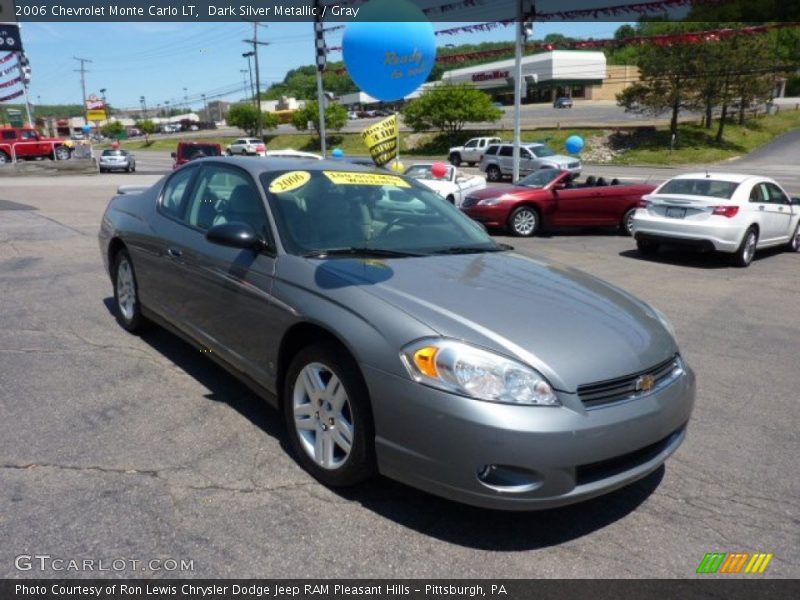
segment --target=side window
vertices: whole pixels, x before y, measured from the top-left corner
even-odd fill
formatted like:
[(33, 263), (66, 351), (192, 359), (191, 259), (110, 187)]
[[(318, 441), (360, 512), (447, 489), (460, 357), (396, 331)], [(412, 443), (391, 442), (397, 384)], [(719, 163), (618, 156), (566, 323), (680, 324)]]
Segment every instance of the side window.
[(763, 184), (768, 192), (770, 196), (770, 202), (777, 204), (788, 204), (789, 200), (779, 187), (772, 183), (766, 182), (768, 183)]
[(7, 140), (12, 140), (16, 139), (16, 135), (15, 131), (11, 130), (7, 131), (3, 131), (2, 139)]
[(23, 130), (21, 137), (26, 140), (33, 140), (38, 139), (37, 136), (36, 132), (29, 130), (25, 130), (24, 132)]
[(166, 183), (162, 191), (161, 204), (161, 208), (164, 212), (173, 217), (180, 218), (184, 199), (188, 186), (197, 170), (194, 168), (185, 168), (176, 172)]
[(760, 203), (764, 202), (764, 198), (762, 192), (762, 184), (756, 184), (752, 189), (750, 195), (749, 201), (752, 203)]
[(509, 145), (510, 146), (504, 146), (500, 147), (499, 154), (501, 156), (508, 157), (512, 157), (513, 155), (513, 147)]
[[(533, 157), (530, 151), (524, 148), (520, 148), (520, 157), (523, 159), (532, 159)], [(512, 151), (513, 153), (513, 148)]]
[(465, 146), (465, 148), (476, 148), (478, 145), (478, 140), (470, 140)]
[(496, 155), (498, 151), (498, 146), (494, 145), (496, 146), (490, 146), (487, 150), (485, 154), (491, 156)]
[(266, 240), (271, 240), (266, 212), (260, 193), (249, 177), (242, 171), (221, 166), (206, 166), (202, 170), (188, 203), (184, 220), (191, 226), (205, 231), (215, 225), (233, 222), (243, 222), (249, 224)]

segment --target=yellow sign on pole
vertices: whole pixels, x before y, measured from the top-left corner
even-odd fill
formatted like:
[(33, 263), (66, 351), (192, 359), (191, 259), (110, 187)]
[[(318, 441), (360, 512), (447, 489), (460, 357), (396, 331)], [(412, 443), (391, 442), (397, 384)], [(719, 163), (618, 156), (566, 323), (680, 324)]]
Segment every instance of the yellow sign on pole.
[(374, 162), (379, 166), (383, 166), (395, 158), (398, 154), (399, 134), (399, 129), (397, 115), (393, 115), (363, 130), (361, 134), (363, 140), (369, 151)]
[(95, 122), (98, 121), (103, 121), (107, 119), (107, 114), (105, 109), (96, 109), (92, 110), (87, 110), (87, 121)]

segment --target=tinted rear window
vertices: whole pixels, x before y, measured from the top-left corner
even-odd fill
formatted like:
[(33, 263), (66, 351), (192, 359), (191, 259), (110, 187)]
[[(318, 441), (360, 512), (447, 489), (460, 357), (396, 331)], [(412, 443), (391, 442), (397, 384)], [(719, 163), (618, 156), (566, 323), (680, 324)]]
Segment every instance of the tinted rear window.
[(723, 199), (731, 199), (739, 184), (735, 182), (715, 180), (704, 178), (702, 179), (674, 179), (665, 183), (656, 193), (661, 194), (686, 195), (691, 195), (711, 197)]
[(124, 156), (125, 152), (121, 150), (104, 150), (102, 154), (102, 156)]
[(513, 147), (511, 146), (503, 146), (500, 148), (499, 155), (502, 156), (513, 156)]
[(487, 149), (486, 154), (489, 155), (493, 155), (497, 154), (498, 148), (498, 146), (491, 146)]
[(195, 144), (197, 145), (185, 146), (182, 149), (182, 157), (192, 159), (202, 157), (220, 156), (221, 154), (220, 150), (217, 146), (208, 144)]

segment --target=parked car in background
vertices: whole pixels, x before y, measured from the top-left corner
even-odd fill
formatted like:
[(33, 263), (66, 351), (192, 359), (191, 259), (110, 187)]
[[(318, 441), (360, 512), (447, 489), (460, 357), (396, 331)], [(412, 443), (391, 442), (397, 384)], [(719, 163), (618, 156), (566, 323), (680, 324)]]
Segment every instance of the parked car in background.
[(356, 120), (360, 118), (359, 115), (358, 111), (348, 111), (347, 116), (348, 120)]
[(418, 163), (407, 168), (404, 175), (415, 179), (438, 194), (452, 204), (460, 206), (467, 194), (486, 188), (486, 179), (480, 176), (465, 174), (453, 166), (446, 166), (446, 173), (444, 177), (437, 177), (433, 175), (433, 163)]
[(734, 265), (748, 267), (758, 249), (782, 246), (793, 252), (800, 251), (800, 199), (790, 197), (776, 181), (767, 177), (739, 174), (705, 172), (681, 175), (665, 182), (649, 195), (645, 196), (633, 219), (633, 232), (639, 251), (646, 255), (654, 255), (662, 245), (679, 245), (731, 254)]
[[(682, 358), (670, 324), (661, 312), (618, 288), (579, 271), (520, 254), (496, 242), (458, 210), (412, 179), (342, 162), (213, 158), (186, 165), (142, 192), (114, 196), (100, 221), (99, 246), (112, 285), (117, 323), (134, 332), (151, 320), (167, 326), (250, 386), (283, 415), (288, 441), (300, 465), (325, 486), (355, 486), (378, 473), (447, 498), (493, 509), (532, 510), (574, 503), (616, 490), (657, 470), (683, 443), (694, 404), (695, 376)], [(327, 500), (308, 497), (312, 511), (327, 509)]]
[(256, 138), (241, 138), (236, 140), (226, 148), (226, 154), (230, 156), (238, 155), (243, 156), (266, 156), (266, 146), (263, 140)]
[(573, 108), (573, 100), (569, 97), (564, 96), (556, 98), (553, 104), (554, 108)]
[(26, 127), (19, 128), (11, 127), (0, 128), (0, 163), (11, 162), (13, 158), (20, 160), (28, 160), (44, 158), (50, 158), (56, 160), (65, 160), (71, 158), (71, 149), (67, 140), (60, 138), (53, 138), (42, 135), (34, 128)]
[(180, 132), (181, 128), (180, 124), (163, 124), (160, 129), (162, 133), (169, 134)]
[(654, 190), (656, 186), (644, 184), (623, 184), (615, 179), (608, 182), (603, 178), (587, 177), (583, 183), (576, 183), (569, 171), (550, 169), (535, 171), (512, 188), (490, 188), (468, 194), (460, 208), (469, 216), (489, 228), (496, 228), (510, 231), (513, 235), (525, 237), (531, 236), (545, 229), (564, 227), (613, 227), (630, 236), (633, 216), (643, 197)]
[(107, 149), (102, 151), (99, 161), (99, 170), (101, 173), (113, 171), (117, 171), (136, 172), (136, 163), (134, 155), (127, 150), (119, 149)]
[(222, 155), (222, 150), (221, 145), (216, 143), (194, 142), (179, 142), (176, 152), (173, 152), (171, 155), (174, 161), (173, 166), (173, 170), (195, 159)]
[(127, 134), (129, 138), (134, 137), (139, 137), (143, 135), (143, 132), (138, 128), (132, 127), (127, 129)]
[(449, 150), (448, 155), (450, 163), (456, 167), (460, 166), (464, 162), (471, 166), (477, 164), (481, 159), (487, 148), (492, 144), (501, 143), (502, 139), (495, 137), (478, 137), (468, 140), (463, 146), (451, 147)]
[[(535, 142), (537, 143), (523, 143), (520, 148), (520, 157), (519, 170), (521, 177), (542, 169), (568, 170), (575, 179), (580, 175), (582, 166), (580, 160), (576, 158), (558, 154), (546, 144)], [(493, 182), (500, 182), (504, 176), (513, 176), (513, 144), (509, 143), (491, 144), (486, 150), (480, 162), (479, 169), (486, 173), (487, 180)]]

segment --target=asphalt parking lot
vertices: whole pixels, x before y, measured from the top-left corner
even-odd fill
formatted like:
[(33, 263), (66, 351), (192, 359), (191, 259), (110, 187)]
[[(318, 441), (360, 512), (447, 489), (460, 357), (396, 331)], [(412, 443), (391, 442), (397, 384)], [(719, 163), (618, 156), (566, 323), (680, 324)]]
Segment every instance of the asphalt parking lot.
[(524, 254), (539, 255), (586, 270), (633, 293), (661, 309), (674, 323), (684, 356), (698, 375), (697, 405), (686, 442), (664, 468), (628, 488), (584, 504), (538, 513), (498, 513), (458, 505), (383, 479), (352, 491), (333, 492), (313, 481), (291, 458), (279, 415), (196, 350), (159, 328), (137, 338), (126, 333), (113, 321), (111, 284), (102, 267), (96, 236), (103, 209), (118, 184), (155, 182), (153, 174), (0, 179), (0, 531), (0, 577), (96, 576), (95, 572), (17, 571), (14, 557), (33, 553), (68, 559), (192, 560), (193, 570), (182, 572), (124, 570), (116, 574), (136, 576), (253, 577), (459, 577), (491, 578), (691, 577), (706, 552), (767, 552), (775, 554), (764, 577), (800, 577), (800, 481), (798, 477), (800, 360), (799, 255), (773, 251), (759, 254), (750, 269), (731, 268), (723, 258), (668, 250), (655, 261), (640, 259), (631, 239), (603, 231), (565, 233), (526, 240), (504, 239)]

